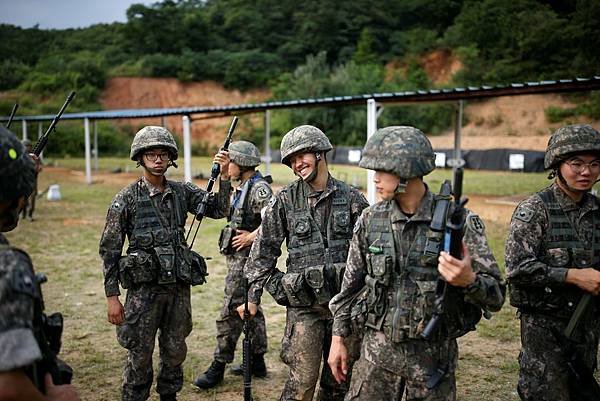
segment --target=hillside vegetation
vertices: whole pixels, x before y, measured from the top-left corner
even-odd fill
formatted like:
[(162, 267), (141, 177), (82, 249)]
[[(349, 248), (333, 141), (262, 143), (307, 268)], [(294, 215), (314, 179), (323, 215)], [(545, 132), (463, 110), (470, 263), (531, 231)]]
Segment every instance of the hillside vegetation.
[[(8, 114), (13, 102), (20, 101), (22, 114), (54, 112), (72, 88), (79, 92), (69, 111), (101, 109), (99, 98), (109, 78), (122, 76), (171, 77), (183, 82), (212, 80), (237, 90), (266, 89), (274, 99), (285, 99), (431, 88), (435, 86), (476, 85), (597, 75), (599, 62), (600, 0), (481, 0), (307, 0), (302, 2), (286, 0), (179, 0), (157, 2), (150, 6), (135, 4), (127, 9), (127, 23), (101, 24), (82, 29), (53, 30), (25, 29), (9, 25), (0, 25), (0, 51), (4, 56), (0, 65), (0, 114)], [(324, 129), (336, 144), (360, 144), (364, 130), (364, 108), (345, 108), (296, 110), (277, 113), (272, 121), (273, 145), (277, 145), (282, 134), (297, 123), (312, 123)], [(399, 122), (415, 125), (432, 134), (439, 133), (452, 125), (453, 105), (416, 105), (390, 108), (382, 116), (381, 125)], [(554, 108), (547, 111), (547, 118), (557, 122), (579, 115), (597, 119), (600, 115), (600, 94), (585, 94), (572, 99), (577, 106), (567, 109)], [(427, 60), (435, 51), (450, 54), (462, 68), (447, 74), (445, 82), (433, 78)], [(132, 131), (126, 127), (107, 124), (100, 127), (101, 151), (117, 152), (119, 148), (118, 131)], [(75, 132), (66, 125), (65, 143), (48, 148), (49, 153), (73, 153), (79, 144)], [(244, 136), (259, 141), (262, 126), (248, 124), (243, 131)]]

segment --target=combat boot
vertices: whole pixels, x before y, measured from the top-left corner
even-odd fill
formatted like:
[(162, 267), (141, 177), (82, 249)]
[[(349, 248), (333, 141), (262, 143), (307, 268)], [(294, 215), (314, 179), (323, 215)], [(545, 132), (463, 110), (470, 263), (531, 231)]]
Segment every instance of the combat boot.
[(193, 383), (197, 387), (203, 389), (207, 389), (212, 388), (219, 384), (223, 380), (226, 363), (215, 360), (213, 361), (207, 371), (197, 377)]
[[(264, 358), (264, 354), (253, 354), (252, 357), (252, 375), (258, 378), (265, 378), (267, 375), (267, 370)], [(230, 368), (230, 372), (235, 375), (242, 376), (243, 374), (243, 365), (235, 365)]]

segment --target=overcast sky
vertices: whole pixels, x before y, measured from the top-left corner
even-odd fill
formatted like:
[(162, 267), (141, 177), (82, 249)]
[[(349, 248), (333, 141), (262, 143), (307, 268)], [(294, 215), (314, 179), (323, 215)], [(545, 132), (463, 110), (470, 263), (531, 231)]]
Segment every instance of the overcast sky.
[(158, 0), (139, 0), (135, 1), (125, 0), (0, 0), (0, 23), (6, 23), (26, 28), (30, 28), (38, 24), (40, 29), (59, 29), (85, 27), (99, 23), (109, 23), (117, 21), (126, 22), (126, 10), (133, 3), (153, 4)]

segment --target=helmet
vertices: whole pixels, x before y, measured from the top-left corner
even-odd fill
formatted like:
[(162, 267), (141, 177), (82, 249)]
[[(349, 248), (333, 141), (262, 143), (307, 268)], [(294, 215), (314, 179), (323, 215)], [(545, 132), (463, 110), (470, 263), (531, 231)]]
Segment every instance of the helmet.
[(288, 132), (283, 138), (280, 146), (282, 163), (290, 166), (290, 159), (292, 155), (301, 152), (326, 152), (332, 150), (332, 146), (329, 140), (321, 130), (311, 125), (303, 125), (295, 128)]
[(4, 127), (0, 125), (0, 202), (5, 202), (17, 199), (23, 196), (28, 197), (32, 192), (34, 187), (35, 177), (35, 165), (22, 143), (15, 136), (15, 135)]
[(260, 153), (258, 149), (253, 143), (246, 141), (236, 141), (231, 143), (228, 150), (231, 161), (235, 163), (241, 167), (254, 167), (258, 166), (261, 162), (260, 157)]
[(396, 175), (404, 179), (408, 179), (425, 176), (435, 168), (435, 155), (428, 139), (419, 129), (408, 126), (389, 126), (377, 130), (372, 137), (368, 139), (363, 150), (359, 166), (366, 169), (385, 171)]
[(171, 159), (175, 161), (178, 157), (178, 148), (173, 136), (166, 128), (158, 126), (146, 126), (137, 132), (132, 143), (130, 155), (131, 160), (136, 161), (140, 153), (147, 149), (155, 147), (164, 147), (168, 149), (171, 154)]
[(544, 159), (544, 165), (545, 169), (555, 168), (568, 154), (584, 152), (600, 152), (600, 133), (590, 125), (586, 124), (579, 124), (577, 125), (567, 125), (556, 130), (551, 136), (549, 140)]

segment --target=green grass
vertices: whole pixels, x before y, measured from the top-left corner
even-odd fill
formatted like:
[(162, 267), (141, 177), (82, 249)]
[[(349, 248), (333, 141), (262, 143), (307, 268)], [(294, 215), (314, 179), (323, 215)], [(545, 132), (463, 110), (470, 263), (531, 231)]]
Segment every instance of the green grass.
[[(101, 260), (98, 255), (98, 245), (108, 205), (116, 192), (125, 185), (107, 180), (86, 186), (81, 171), (76, 174), (48, 168), (40, 176), (40, 190), (52, 183), (60, 184), (63, 199), (59, 202), (50, 202), (40, 197), (35, 222), (21, 221), (17, 229), (8, 234), (9, 241), (30, 253), (37, 271), (47, 273), (49, 280), (43, 287), (48, 312), (61, 311), (65, 314), (65, 328), (62, 355), (75, 369), (74, 383), (84, 400), (94, 401), (119, 399), (122, 367), (127, 353), (116, 342), (115, 328), (107, 322)], [(518, 369), (516, 362), (519, 346), (518, 324), (514, 309), (507, 305), (489, 321), (482, 321), (477, 331), (460, 339), (461, 356), (458, 373), (458, 399), (465, 401), (488, 400), (517, 401), (515, 390)], [(194, 249), (213, 259), (208, 262), (210, 274), (208, 284), (192, 289), (192, 298), (194, 329), (188, 340), (188, 356), (184, 365), (185, 383), (180, 400), (239, 400), (242, 396), (242, 380), (227, 373), (223, 385), (212, 391), (196, 392), (189, 384), (198, 372), (204, 371), (210, 364), (215, 345), (215, 320), (221, 307), (226, 266), (223, 257), (217, 253), (217, 239), (224, 222), (204, 219)], [(278, 306), (265, 294), (264, 304), (269, 340), (267, 363), (270, 373), (267, 379), (254, 381), (255, 401), (278, 399), (288, 369), (279, 359), (280, 342), (284, 328), (285, 308)], [(524, 195), (547, 184), (544, 174), (525, 174), (467, 171), (465, 175), (465, 194)], [(488, 222), (486, 226), (490, 245), (503, 269), (503, 251), (507, 228), (504, 224)], [(354, 167), (332, 166), (333, 174), (351, 182), (353, 175), (366, 179), (365, 171)], [(293, 178), (288, 168), (279, 164), (273, 164), (275, 182), (283, 184)], [(427, 180), (436, 191), (442, 179), (450, 178), (450, 170), (432, 173)], [(56, 160), (56, 165), (81, 169), (84, 163), (81, 159)], [(210, 168), (210, 158), (194, 158), (194, 167), (206, 171)], [(101, 168), (107, 169), (127, 160), (123, 159), (101, 159)], [(53, 165), (53, 160), (47, 160), (46, 165)], [(283, 269), (283, 256), (279, 261)], [(152, 400), (158, 399), (153, 392)]]

